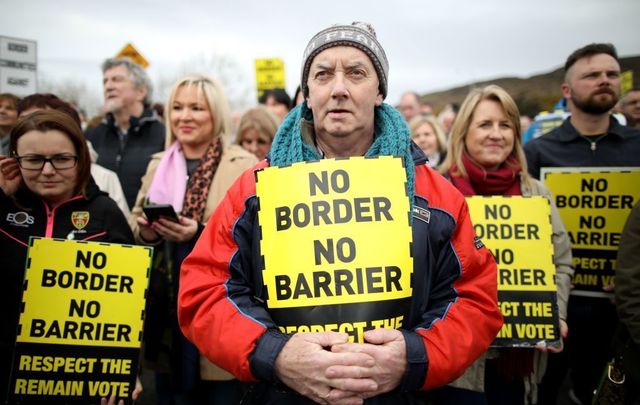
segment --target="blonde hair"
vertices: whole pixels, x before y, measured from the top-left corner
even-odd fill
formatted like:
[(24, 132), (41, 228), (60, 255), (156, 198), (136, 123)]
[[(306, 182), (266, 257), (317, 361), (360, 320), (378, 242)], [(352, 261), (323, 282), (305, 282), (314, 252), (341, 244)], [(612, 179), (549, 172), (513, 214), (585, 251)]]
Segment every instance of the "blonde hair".
[(211, 115), (213, 123), (213, 132), (211, 135), (212, 140), (218, 137), (222, 137), (223, 143), (227, 144), (231, 133), (231, 124), (230, 109), (224, 91), (223, 86), (215, 79), (209, 76), (200, 74), (192, 74), (179, 79), (172, 87), (171, 92), (165, 108), (166, 124), (165, 150), (177, 139), (171, 128), (171, 123), (172, 107), (178, 90), (183, 87), (190, 86), (196, 86), (198, 98), (203, 97)]
[(409, 123), (409, 127), (411, 131), (411, 136), (413, 138), (418, 128), (424, 124), (429, 124), (433, 130), (436, 136), (437, 142), (437, 151), (442, 154), (447, 151), (447, 143), (445, 134), (441, 124), (437, 120), (434, 116), (429, 115), (425, 115), (419, 114), (419, 115), (411, 119)]
[(248, 130), (253, 129), (257, 132), (259, 137), (269, 141), (269, 143), (272, 143), (279, 124), (278, 119), (265, 106), (258, 106), (247, 111), (243, 114), (239, 121), (235, 143), (239, 145), (242, 141), (243, 134)]
[(498, 102), (502, 107), (508, 119), (512, 125), (514, 133), (514, 145), (512, 150), (510, 156), (514, 158), (520, 166), (522, 171), (522, 179), (528, 186), (530, 178), (528, 174), (526, 158), (524, 152), (522, 144), (520, 119), (518, 107), (512, 97), (503, 89), (496, 85), (489, 85), (483, 88), (474, 89), (468, 94), (459, 111), (456, 119), (452, 127), (449, 143), (449, 153), (440, 168), (441, 173), (447, 173), (455, 163), (456, 171), (451, 174), (469, 177), (462, 162), (462, 154), (466, 153), (465, 138), (471, 124), (475, 110), (480, 102), (486, 100), (492, 100)]

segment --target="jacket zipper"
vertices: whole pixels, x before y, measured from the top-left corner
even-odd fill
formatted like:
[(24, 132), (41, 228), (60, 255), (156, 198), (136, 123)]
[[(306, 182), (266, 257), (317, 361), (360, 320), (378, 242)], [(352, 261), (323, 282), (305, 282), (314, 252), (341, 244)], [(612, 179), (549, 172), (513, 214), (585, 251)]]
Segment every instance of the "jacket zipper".
[(46, 202), (42, 201), (45, 207), (47, 218), (46, 228), (44, 238), (52, 238), (53, 236), (54, 220), (56, 209), (62, 205), (69, 202), (82, 198), (82, 196), (76, 196), (59, 204), (51, 209)]
[(595, 155), (595, 153), (597, 146), (597, 142), (599, 141), (607, 135), (608, 134), (603, 134), (594, 140), (590, 140), (588, 137), (584, 136), (582, 136), (586, 141), (590, 143), (590, 148), (593, 154)]

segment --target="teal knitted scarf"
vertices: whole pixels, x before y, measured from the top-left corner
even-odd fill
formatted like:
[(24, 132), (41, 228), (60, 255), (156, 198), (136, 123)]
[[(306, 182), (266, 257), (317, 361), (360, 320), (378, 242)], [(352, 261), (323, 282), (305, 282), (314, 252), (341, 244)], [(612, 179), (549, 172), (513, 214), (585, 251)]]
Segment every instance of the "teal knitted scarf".
[[(411, 140), (410, 131), (403, 117), (395, 108), (383, 103), (380, 107), (375, 107), (374, 130), (374, 142), (364, 156), (394, 156), (403, 158), (407, 179), (407, 189), (411, 210), (415, 189), (414, 181), (415, 169), (411, 152)], [(303, 142), (301, 134), (301, 120), (313, 121), (312, 111), (307, 108), (306, 100), (291, 111), (280, 126), (272, 144), (270, 154), (270, 165), (282, 167), (298, 162), (319, 160), (320, 156), (313, 147)]]

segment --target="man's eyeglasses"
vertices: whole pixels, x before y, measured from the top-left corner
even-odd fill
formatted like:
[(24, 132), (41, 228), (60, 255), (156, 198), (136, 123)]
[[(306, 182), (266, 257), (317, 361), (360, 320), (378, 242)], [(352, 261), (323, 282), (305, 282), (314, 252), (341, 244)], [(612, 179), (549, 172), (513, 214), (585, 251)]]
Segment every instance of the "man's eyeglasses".
[(14, 156), (16, 159), (20, 167), (25, 170), (31, 170), (35, 171), (42, 170), (46, 162), (48, 162), (57, 170), (69, 169), (75, 167), (77, 163), (78, 157), (74, 155), (66, 155), (63, 154), (59, 155), (55, 155), (49, 158), (39, 155)]

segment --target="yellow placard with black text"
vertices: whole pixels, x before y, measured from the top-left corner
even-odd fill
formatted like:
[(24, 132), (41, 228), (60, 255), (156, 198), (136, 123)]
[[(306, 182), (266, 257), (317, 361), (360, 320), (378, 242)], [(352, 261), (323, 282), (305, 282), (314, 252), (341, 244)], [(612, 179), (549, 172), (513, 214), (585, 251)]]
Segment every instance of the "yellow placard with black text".
[(10, 397), (16, 400), (74, 400), (116, 396), (123, 399), (129, 399), (135, 385), (142, 334), (146, 293), (153, 249), (148, 247), (56, 239), (32, 238), (28, 249), (22, 304), (12, 370)]
[(493, 344), (495, 346), (531, 346), (541, 342), (549, 344), (558, 340), (559, 323), (556, 300), (555, 267), (553, 263), (553, 250), (549, 200), (543, 197), (499, 196), (474, 196), (467, 198), (471, 217), (476, 234), (493, 254), (497, 264), (498, 300), (505, 322)]
[(640, 198), (640, 168), (568, 168), (541, 168), (541, 177), (552, 193), (557, 207), (572, 243), (573, 260), (575, 271), (572, 294), (577, 295), (606, 297), (612, 295), (603, 291), (603, 287), (614, 283), (616, 257), (622, 230), (631, 209)]
[(399, 328), (412, 294), (411, 279), (412, 272), (410, 211), (406, 188), (406, 175), (402, 159), (388, 156), (374, 158), (356, 157), (345, 159), (326, 159), (316, 162), (297, 163), (287, 167), (271, 167), (257, 172), (258, 215), (261, 231), (260, 247), (264, 266), (262, 276), (267, 294), (266, 304), (273, 318), (284, 332), (332, 330), (352, 331), (354, 340), (360, 340), (362, 331), (384, 324)]
[(623, 96), (627, 94), (632, 88), (633, 90), (633, 70), (629, 70), (622, 72), (620, 75), (620, 89), (621, 93)]
[(265, 90), (277, 88), (286, 89), (285, 70), (284, 61), (279, 58), (267, 58), (265, 59), (256, 59), (255, 64), (256, 86), (258, 97), (262, 96)]

